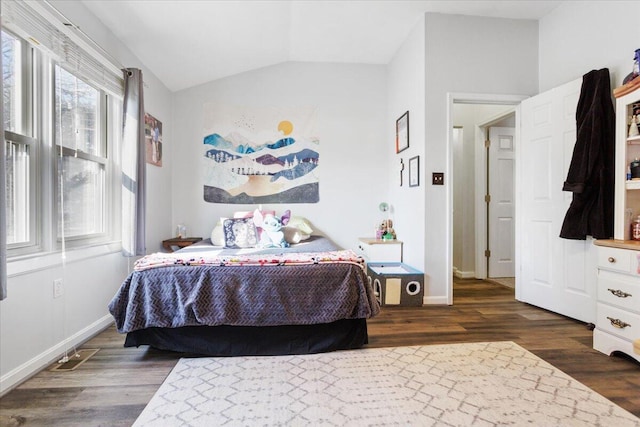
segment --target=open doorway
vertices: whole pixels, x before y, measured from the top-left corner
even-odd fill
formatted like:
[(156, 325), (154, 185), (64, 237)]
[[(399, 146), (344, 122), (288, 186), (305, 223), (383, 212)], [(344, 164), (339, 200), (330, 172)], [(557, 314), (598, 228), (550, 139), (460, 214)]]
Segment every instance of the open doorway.
[[(450, 95), (449, 123), (450, 127), (449, 150), (452, 181), (451, 192), (452, 207), (451, 218), (452, 277), (485, 279), (492, 278), (508, 286), (515, 286), (515, 217), (514, 213), (515, 191), (515, 160), (517, 120), (517, 105), (527, 97), (491, 95)], [(494, 139), (493, 154), (484, 142), (490, 139)], [(510, 204), (511, 213), (505, 212), (503, 208)], [(510, 263), (511, 270), (503, 268)], [(505, 151), (511, 154), (504, 157)], [(490, 189), (491, 184), (498, 187)], [(454, 291), (451, 284), (451, 296)], [(504, 196), (510, 193), (511, 197)], [(490, 266), (489, 261), (494, 261)]]

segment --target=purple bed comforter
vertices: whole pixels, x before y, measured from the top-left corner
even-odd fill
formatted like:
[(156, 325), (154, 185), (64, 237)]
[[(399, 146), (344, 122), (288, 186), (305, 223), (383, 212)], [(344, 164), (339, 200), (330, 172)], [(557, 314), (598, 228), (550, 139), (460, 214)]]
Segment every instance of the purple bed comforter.
[[(175, 265), (132, 272), (126, 279), (109, 305), (109, 309), (116, 322), (117, 330), (122, 333), (153, 327), (173, 328), (187, 326), (207, 325), (256, 326), (303, 325), (333, 322), (342, 319), (370, 318), (378, 314), (380, 309), (366, 274), (360, 266), (348, 263), (322, 263), (314, 264), (266, 266), (249, 265), (240, 267), (210, 265), (194, 266)], [(320, 251), (327, 250), (329, 240), (317, 237), (314, 241), (277, 251), (310, 252), (315, 247)], [(192, 253), (212, 248), (206, 244), (185, 248)], [(272, 249), (264, 252), (274, 253)]]

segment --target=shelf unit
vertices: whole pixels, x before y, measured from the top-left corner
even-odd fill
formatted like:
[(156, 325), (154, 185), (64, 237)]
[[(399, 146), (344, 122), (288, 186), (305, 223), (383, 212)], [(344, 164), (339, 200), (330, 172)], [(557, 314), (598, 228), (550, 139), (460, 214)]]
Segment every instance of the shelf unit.
[(614, 238), (618, 240), (630, 240), (630, 223), (634, 217), (640, 215), (640, 180), (630, 180), (620, 179), (626, 175), (630, 163), (635, 159), (640, 157), (640, 136), (629, 137), (629, 129), (635, 108), (636, 115), (640, 113), (640, 84), (634, 84), (633, 90), (619, 91), (616, 100), (616, 157), (615, 212)]

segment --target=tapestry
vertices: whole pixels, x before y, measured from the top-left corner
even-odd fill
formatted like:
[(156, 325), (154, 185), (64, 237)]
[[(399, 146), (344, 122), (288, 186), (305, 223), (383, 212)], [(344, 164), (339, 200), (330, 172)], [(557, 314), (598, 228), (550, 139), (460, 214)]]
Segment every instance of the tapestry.
[(311, 107), (280, 108), (274, 107), (252, 107), (223, 105), (208, 103), (204, 106), (204, 192), (204, 200), (211, 203), (241, 204), (292, 203), (317, 203), (319, 199), (319, 139), (316, 127), (316, 109)]

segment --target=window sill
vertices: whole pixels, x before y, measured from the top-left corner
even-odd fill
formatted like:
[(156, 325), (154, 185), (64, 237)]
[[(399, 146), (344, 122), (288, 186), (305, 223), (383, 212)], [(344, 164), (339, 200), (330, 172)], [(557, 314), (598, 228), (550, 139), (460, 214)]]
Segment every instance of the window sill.
[[(62, 265), (63, 261), (61, 251), (53, 252), (32, 254), (13, 258), (8, 260), (7, 265), (7, 273), (8, 277), (12, 277), (48, 269)], [(122, 246), (120, 241), (114, 241), (92, 246), (69, 249), (65, 250), (65, 263), (71, 263), (119, 252), (121, 251)]]

